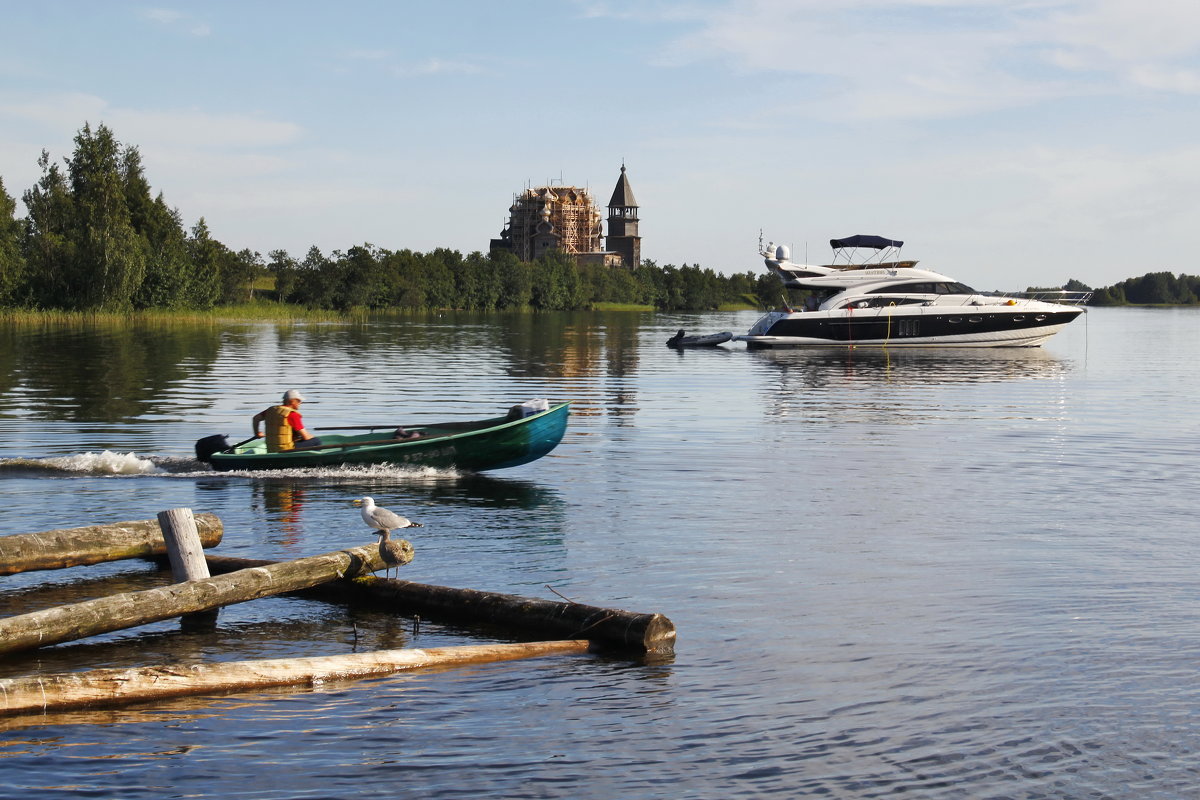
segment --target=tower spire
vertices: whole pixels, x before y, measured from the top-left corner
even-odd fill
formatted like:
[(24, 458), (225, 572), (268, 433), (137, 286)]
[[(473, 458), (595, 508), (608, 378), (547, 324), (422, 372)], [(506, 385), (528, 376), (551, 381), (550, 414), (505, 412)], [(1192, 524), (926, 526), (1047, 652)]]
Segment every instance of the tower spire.
[(625, 164), (622, 159), (619, 177), (608, 205), (608, 235), (606, 239), (606, 249), (620, 254), (625, 266), (630, 268), (641, 266), (638, 209), (638, 205), (630, 185)]

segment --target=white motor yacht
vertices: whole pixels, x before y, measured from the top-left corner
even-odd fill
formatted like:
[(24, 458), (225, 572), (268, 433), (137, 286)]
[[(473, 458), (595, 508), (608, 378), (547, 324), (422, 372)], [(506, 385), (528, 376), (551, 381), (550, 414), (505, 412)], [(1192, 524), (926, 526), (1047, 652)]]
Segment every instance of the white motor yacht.
[[(982, 293), (937, 272), (916, 268), (917, 262), (898, 259), (903, 242), (876, 236), (859, 235), (830, 241), (835, 255), (832, 265), (794, 264), (787, 247), (770, 245), (762, 252), (766, 265), (788, 289), (803, 290), (803, 300), (786, 301), (783, 307), (760, 318), (747, 334), (735, 338), (751, 347), (806, 346), (820, 345), (1002, 347), (1032, 347), (1040, 345), (1081, 314), (1092, 293), (1060, 291), (1003, 295)], [(863, 250), (875, 252), (862, 261), (856, 255)]]

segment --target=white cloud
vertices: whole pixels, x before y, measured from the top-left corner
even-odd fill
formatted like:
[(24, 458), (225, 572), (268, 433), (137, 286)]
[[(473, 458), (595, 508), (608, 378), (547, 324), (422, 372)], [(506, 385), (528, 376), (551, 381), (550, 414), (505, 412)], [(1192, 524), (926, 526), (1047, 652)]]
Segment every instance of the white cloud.
[(209, 36), (212, 32), (211, 25), (197, 20), (192, 16), (176, 10), (159, 8), (150, 8), (143, 11), (143, 16), (153, 22), (172, 28), (179, 27), (185, 30), (193, 36), (202, 37)]
[[(1200, 213), (1200, 145), (1146, 153), (1099, 144), (1085, 147), (1033, 145), (986, 149), (954, 156), (933, 156), (898, 165), (880, 178), (882, 183), (906, 187), (908, 202), (893, 219), (914, 248), (911, 254), (935, 269), (942, 268), (981, 288), (1007, 288), (1058, 282), (1074, 276), (1094, 285), (1104, 285), (1147, 271), (1140, 259), (1189, 253), (1195, 219)], [(1177, 262), (1175, 269), (1191, 271), (1185, 262)]]
[(216, 114), (193, 109), (160, 110), (114, 109), (106, 115), (114, 129), (123, 140), (138, 142), (145, 141), (210, 150), (233, 148), (277, 147), (295, 142), (301, 136), (301, 128), (296, 124), (240, 114)]
[(1165, 68), (1149, 65), (1133, 66), (1129, 71), (1129, 79), (1134, 83), (1145, 88), (1181, 94), (1200, 94), (1200, 71), (1187, 69), (1175, 69)]
[[(708, 5), (680, 4), (654, 7), (658, 20), (686, 21), (689, 30), (668, 43), (658, 55), (659, 66), (680, 67), (712, 61), (723, 62), (740, 73), (803, 77), (807, 82), (805, 99), (815, 102), (827, 116), (936, 118), (1024, 106), (1054, 98), (1152, 90), (1194, 94), (1200, 81), (1200, 5), (1168, 0), (839, 0), (732, 0)], [(618, 3), (582, 5), (586, 16), (626, 16)]]
[(1195, 56), (1200, 45), (1200, 5), (1172, 0), (1075, 0), (1048, 6), (1046, 14), (1032, 18), (1026, 26), (1030, 36), (1037, 40), (1076, 50), (1082, 56), (1089, 56), (1099, 65), (1140, 63), (1153, 60)]
[(421, 63), (404, 66), (398, 66), (393, 69), (393, 73), (398, 77), (408, 77), (445, 74), (478, 74), (484, 71), (479, 65), (466, 61), (447, 60), (438, 58), (430, 58)]
[(145, 110), (115, 106), (100, 97), (83, 92), (31, 97), (0, 94), (0, 119), (9, 124), (36, 125), (50, 131), (77, 131), (85, 121), (92, 125), (107, 124), (120, 140), (141, 145), (150, 143), (211, 149), (278, 146), (296, 141), (301, 134), (301, 128), (293, 123), (240, 114), (216, 114), (194, 109)]
[(0, 119), (6, 120), (6, 126), (20, 123), (24, 125), (33, 124), (52, 129), (69, 128), (76, 131), (84, 121), (99, 122), (108, 106), (103, 99), (86, 93), (71, 92), (54, 95), (44, 94), (25, 96), (14, 94), (0, 94)]
[(392, 56), (391, 51), (380, 49), (369, 50), (357, 49), (346, 52), (346, 57), (352, 60), (375, 61), (384, 61)]
[(180, 208), (189, 224), (196, 216), (213, 214), (206, 204), (209, 197), (220, 196), (228, 199), (220, 208), (238, 208), (248, 187), (262, 181), (271, 182), (303, 173), (306, 160), (294, 152), (303, 139), (303, 130), (296, 124), (252, 115), (212, 113), (196, 109), (152, 110), (114, 106), (98, 96), (81, 93), (27, 97), (0, 95), (0, 129), (6, 132), (0, 140), (0, 162), (4, 167), (5, 184), (14, 197), (36, 182), (40, 175), (35, 162), (44, 147), (58, 164), (72, 155), (72, 138), (85, 122), (94, 127), (105, 123), (121, 142), (139, 147), (149, 181), (166, 195), (167, 202)]
[(183, 18), (183, 13), (175, 10), (157, 8), (145, 9), (144, 15), (147, 19), (164, 24), (172, 24)]

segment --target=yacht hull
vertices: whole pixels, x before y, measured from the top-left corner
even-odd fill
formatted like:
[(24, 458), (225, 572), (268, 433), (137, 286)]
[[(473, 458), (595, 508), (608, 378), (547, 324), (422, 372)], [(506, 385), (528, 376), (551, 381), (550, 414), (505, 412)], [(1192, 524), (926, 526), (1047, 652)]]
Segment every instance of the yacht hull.
[(845, 346), (929, 347), (939, 346), (962, 347), (1037, 347), (1083, 313), (1081, 308), (1056, 306), (1010, 311), (1004, 306), (991, 307), (946, 309), (922, 308), (899, 311), (895, 309), (840, 310), (825, 312), (773, 312), (759, 321), (749, 333), (735, 338), (751, 347)]

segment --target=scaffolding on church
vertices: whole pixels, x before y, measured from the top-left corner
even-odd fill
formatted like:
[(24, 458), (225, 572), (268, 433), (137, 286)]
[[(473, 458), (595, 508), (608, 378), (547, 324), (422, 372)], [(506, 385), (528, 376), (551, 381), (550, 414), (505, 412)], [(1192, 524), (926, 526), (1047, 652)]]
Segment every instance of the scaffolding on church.
[(548, 250), (557, 249), (572, 255), (602, 251), (602, 236), (601, 215), (588, 190), (583, 188), (562, 186), (558, 187), (543, 186), (529, 189), (514, 196), (509, 222), (501, 235), (520, 260), (532, 261)]

